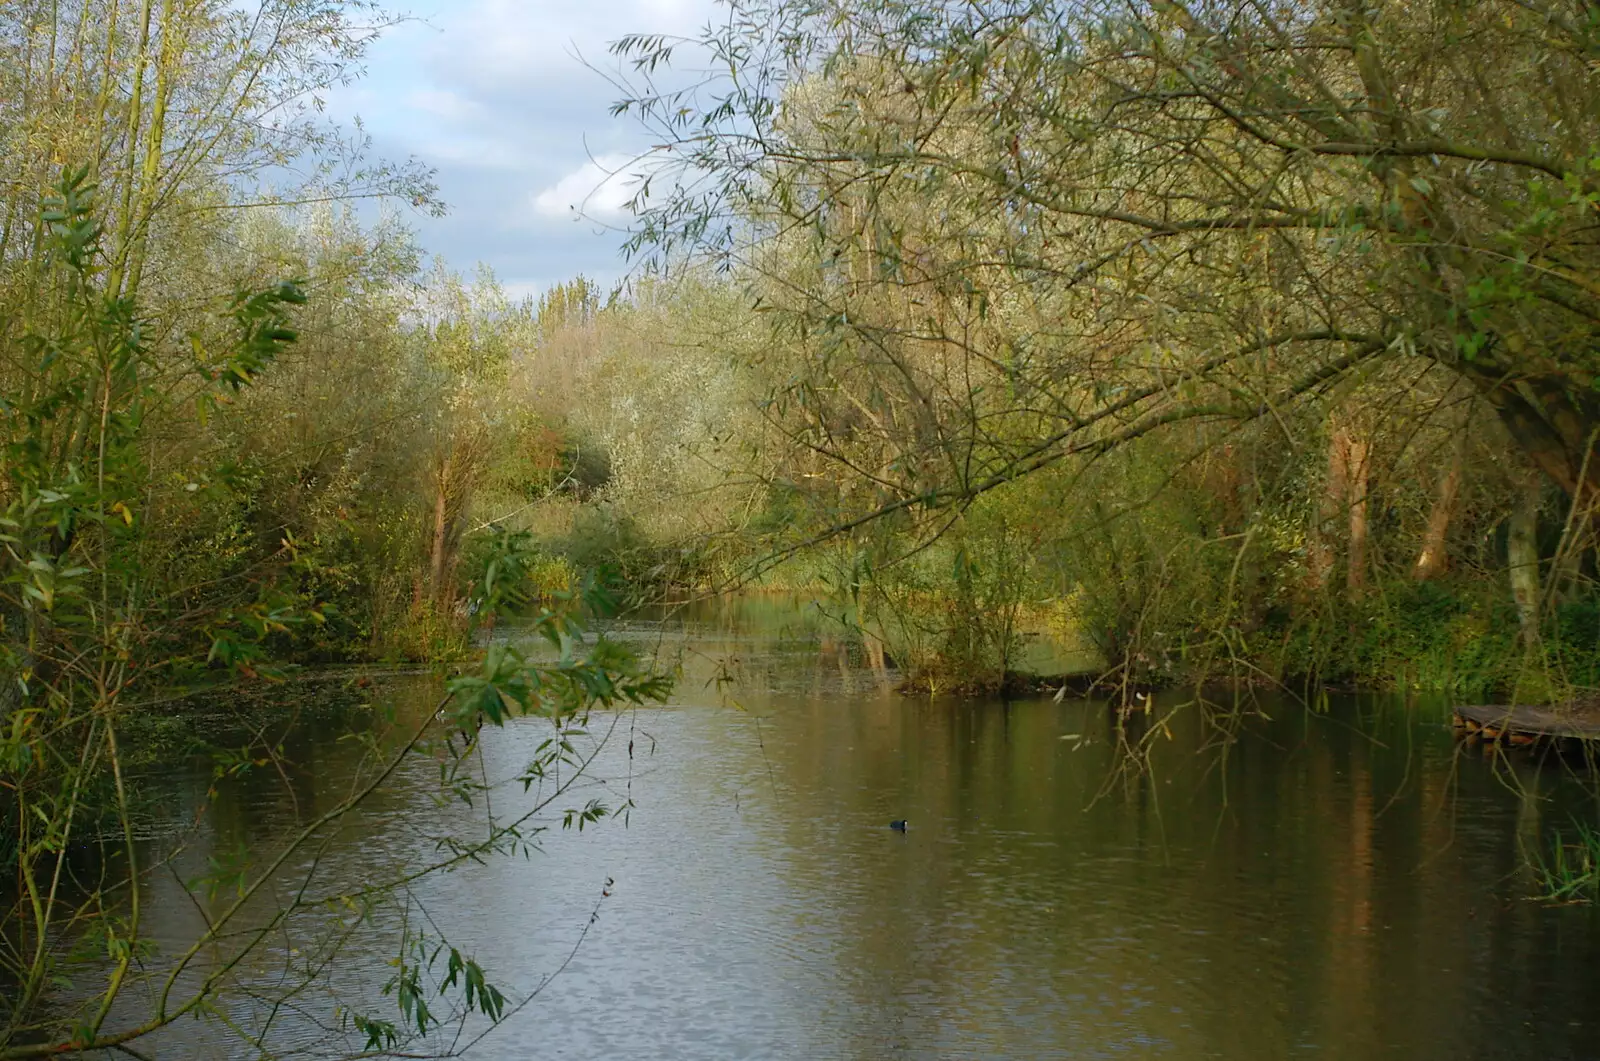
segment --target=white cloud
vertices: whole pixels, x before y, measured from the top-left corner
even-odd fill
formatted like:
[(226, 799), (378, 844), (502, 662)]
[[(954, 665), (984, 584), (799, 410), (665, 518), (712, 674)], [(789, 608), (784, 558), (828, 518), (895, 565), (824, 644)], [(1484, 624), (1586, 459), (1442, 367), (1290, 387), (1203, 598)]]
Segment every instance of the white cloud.
[(422, 87), (411, 91), (406, 98), (406, 104), (410, 107), (446, 120), (459, 121), (475, 117), (483, 111), (479, 104), (448, 88)]
[(478, 87), (524, 85), (543, 77), (596, 76), (583, 68), (584, 61), (606, 67), (612, 65), (606, 50), (613, 41), (631, 32), (696, 35), (714, 9), (710, 0), (470, 0), (436, 23), (443, 32), (434, 52), (435, 63)]
[(533, 206), (538, 213), (546, 217), (587, 217), (604, 221), (618, 221), (628, 216), (627, 206), (639, 189), (641, 166), (635, 165), (632, 156), (608, 154), (589, 161), (533, 196)]
[[(635, 161), (651, 141), (632, 118), (612, 119), (607, 110), (620, 91), (574, 55), (610, 71), (619, 65), (606, 49), (608, 42), (632, 32), (693, 36), (709, 21), (724, 17), (716, 0), (403, 0), (415, 17), (380, 37), (367, 56), (367, 78), (330, 94), (330, 115), (346, 122), (361, 114), (381, 158), (414, 158), (437, 168), (441, 193), (453, 210), (444, 218), (417, 216), (412, 222), (423, 245), (463, 272), (484, 261), (517, 292), (541, 290), (554, 280), (580, 272), (608, 283), (624, 266), (618, 254), (638, 173), (651, 171), (652, 158)], [(592, 219), (591, 225), (572, 225), (575, 215)]]

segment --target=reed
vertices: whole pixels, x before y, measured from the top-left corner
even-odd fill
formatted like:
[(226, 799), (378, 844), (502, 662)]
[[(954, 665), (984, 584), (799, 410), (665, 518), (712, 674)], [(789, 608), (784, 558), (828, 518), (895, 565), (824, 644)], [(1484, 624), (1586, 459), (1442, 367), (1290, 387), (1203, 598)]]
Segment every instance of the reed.
[(1541, 853), (1536, 855), (1534, 867), (1539, 889), (1537, 898), (1547, 903), (1591, 903), (1600, 897), (1600, 829), (1574, 819), (1572, 833), (1557, 832), (1548, 855)]

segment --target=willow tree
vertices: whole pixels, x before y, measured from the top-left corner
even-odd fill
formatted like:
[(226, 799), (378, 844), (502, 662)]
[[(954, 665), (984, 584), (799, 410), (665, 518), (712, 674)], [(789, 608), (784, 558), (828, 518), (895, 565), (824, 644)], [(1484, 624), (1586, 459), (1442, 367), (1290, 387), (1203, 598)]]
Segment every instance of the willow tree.
[[(659, 138), (631, 247), (659, 263), (708, 258), (750, 280), (775, 323), (804, 350), (776, 394), (796, 445), (863, 490), (827, 533), (897, 513), (954, 507), (1048, 466), (1099, 453), (1180, 422), (1231, 425), (1271, 416), (1336, 387), (1403, 398), (1465, 385), (1493, 409), (1526, 458), (1586, 507), (1600, 481), (1590, 450), (1599, 421), (1595, 202), (1600, 191), (1599, 32), (1587, 7), (1562, 0), (1297, 4), (1023, 0), (732, 0), (729, 14), (692, 42), (637, 36), (618, 43), (639, 82), (616, 110), (641, 116)], [(687, 48), (708, 54), (711, 79), (687, 88), (656, 89), (654, 73)]]
[[(52, 476), (79, 475), (108, 395), (104, 383), (78, 388), (70, 382), (93, 367), (75, 362), (77, 350), (42, 351), (26, 337), (66, 331), (72, 303), (49, 259), (50, 226), (44, 205), (65, 174), (95, 195), (100, 281), (112, 296), (140, 306), (141, 378), (152, 386), (139, 408), (148, 428), (165, 430), (194, 421), (189, 404), (196, 352), (225, 339), (214, 323), (240, 288), (263, 282), (255, 274), (242, 282), (226, 248), (240, 241), (239, 222), (248, 211), (296, 202), (378, 196), (432, 203), (430, 175), (419, 167), (366, 161), (363, 142), (326, 122), (320, 113), (322, 96), (357, 73), (365, 46), (387, 22), (362, 0), (262, 0), (248, 5), (216, 0), (26, 0), (0, 6), (0, 357), (0, 388), (21, 410), (49, 399), (53, 426), (38, 438)], [(0, 444), (20, 444), (28, 429), (20, 415), (0, 419)], [(2, 477), (0, 505), (20, 497), (13, 477)]]
[[(110, 288), (149, 307), (158, 335), (191, 327), (204, 300), (232, 294), (217, 284), (207, 259), (240, 210), (312, 201), (382, 197), (435, 205), (430, 173), (413, 163), (397, 165), (369, 159), (366, 140), (326, 121), (321, 108), (327, 93), (357, 75), (365, 48), (390, 21), (365, 0), (264, 0), (243, 4), (214, 0), (26, 0), (0, 6), (0, 187), (5, 188), (0, 226), (0, 336), (10, 347), (24, 332), (54, 327), (41, 252), (49, 235), (38, 221), (42, 204), (61, 172), (81, 172), (99, 191)], [(6, 386), (31, 387), (31, 367), (9, 356), (0, 368)]]
[[(279, 564), (155, 553), (228, 551), (234, 543), (193, 533), (165, 493), (200, 493), (200, 481), (175, 489), (161, 481), (180, 468), (211, 484), (238, 474), (212, 463), (156, 467), (152, 458), (171, 441), (152, 431), (146, 413), (174, 383), (160, 374), (141, 305), (116, 291), (91, 188), (80, 169), (47, 206), (49, 290), (61, 292), (60, 330), (28, 337), (26, 351), (55, 363), (48, 393), (4, 396), (0, 538), (0, 862), (7, 881), (0, 907), (0, 1060), (115, 1054), (142, 1057), (179, 1020), (212, 1020), (252, 1056), (281, 1054), (288, 1023), (315, 1022), (326, 1050), (360, 1057), (399, 1052), (455, 1057), (536, 996), (498, 987), (482, 966), (417, 912), (420, 883), (503, 854), (527, 855), (545, 828), (593, 824), (610, 812), (597, 798), (567, 806), (606, 742), (607, 726), (588, 727), (593, 711), (664, 698), (668, 683), (615, 643), (585, 644), (579, 618), (597, 599), (536, 605), (528, 583), (529, 552), (517, 536), (497, 535), (471, 599), (480, 625), (500, 613), (521, 612), (556, 655), (540, 662), (515, 644), (498, 644), (450, 680), (439, 700), (398, 725), (351, 737), (350, 773), (337, 794), (273, 834), (210, 863), (220, 872), (183, 883), (175, 865), (194, 834), (152, 836), (131, 770), (129, 729), (173, 704), (175, 676), (258, 682), (273, 639), (327, 618), (317, 597), (275, 585), (276, 567), (309, 568), (296, 557), (294, 497), (278, 499)], [(197, 351), (184, 380), (195, 406), (213, 412), (235, 406), (281, 366), (294, 369), (295, 317), (308, 300), (293, 284), (238, 295), (219, 330), (229, 341)], [(425, 756), (438, 811), (458, 803), (470, 823), (447, 811), (424, 857), (362, 857), (348, 875), (333, 871), (322, 855), (335, 838), (386, 820), (377, 793)], [(476, 751), (480, 729), (526, 715), (551, 725), (551, 737), (510, 784), (483, 774)], [(306, 414), (347, 380), (317, 378), (301, 368), (256, 410), (278, 434), (326, 450), (338, 441), (299, 430), (282, 405)], [(394, 932), (395, 950), (384, 977), (338, 977), (350, 940), (370, 931)], [(221, 753), (216, 780), (280, 758), (282, 738), (295, 725), (291, 708), (243, 753)], [(152, 928), (150, 912), (171, 879), (199, 916), (192, 934)], [(291, 977), (259, 974), (265, 949), (292, 937), (308, 956)], [(89, 432), (89, 441), (63, 470), (51, 438), (69, 428)], [(336, 266), (351, 250), (330, 225), (315, 251)], [(349, 444), (322, 473), (361, 476)], [(238, 460), (251, 458), (250, 420), (239, 418), (233, 439)], [(308, 995), (330, 995), (322, 1015), (302, 1010)], [(316, 461), (292, 443), (283, 451), (316, 473)], [(83, 395), (95, 396), (97, 416), (83, 417)], [(318, 292), (331, 303), (342, 292), (331, 284)], [(414, 836), (420, 820), (408, 810), (406, 830)], [(384, 268), (363, 252), (365, 268)]]

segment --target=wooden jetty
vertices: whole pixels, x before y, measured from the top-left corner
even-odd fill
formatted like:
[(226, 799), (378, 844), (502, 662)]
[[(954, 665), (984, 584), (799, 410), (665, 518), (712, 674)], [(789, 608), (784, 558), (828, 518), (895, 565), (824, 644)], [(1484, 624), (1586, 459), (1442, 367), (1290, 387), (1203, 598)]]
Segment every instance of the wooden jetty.
[(1454, 707), (1453, 725), (1469, 737), (1490, 741), (1517, 744), (1530, 744), (1546, 741), (1600, 741), (1600, 706), (1585, 703), (1540, 706), (1477, 705)]

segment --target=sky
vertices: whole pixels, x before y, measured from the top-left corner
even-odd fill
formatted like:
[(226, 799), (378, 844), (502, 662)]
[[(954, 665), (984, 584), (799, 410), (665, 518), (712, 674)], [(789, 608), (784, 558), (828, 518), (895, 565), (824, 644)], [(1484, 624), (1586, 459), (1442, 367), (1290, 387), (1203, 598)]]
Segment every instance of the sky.
[[(580, 273), (608, 285), (621, 278), (627, 267), (619, 251), (624, 236), (606, 227), (627, 224), (625, 179), (606, 180), (606, 172), (624, 165), (650, 143), (633, 118), (612, 118), (607, 111), (618, 91), (584, 61), (614, 70), (607, 43), (630, 32), (696, 35), (717, 12), (713, 0), (399, 0), (392, 6), (414, 18), (382, 36), (368, 51), (366, 77), (329, 97), (329, 114), (344, 123), (360, 116), (379, 156), (398, 162), (412, 157), (433, 168), (450, 213), (438, 220), (413, 211), (408, 219), (425, 250), (465, 273), (486, 262), (512, 295), (533, 294)], [(581, 204), (588, 218), (578, 218), (572, 208)]]

